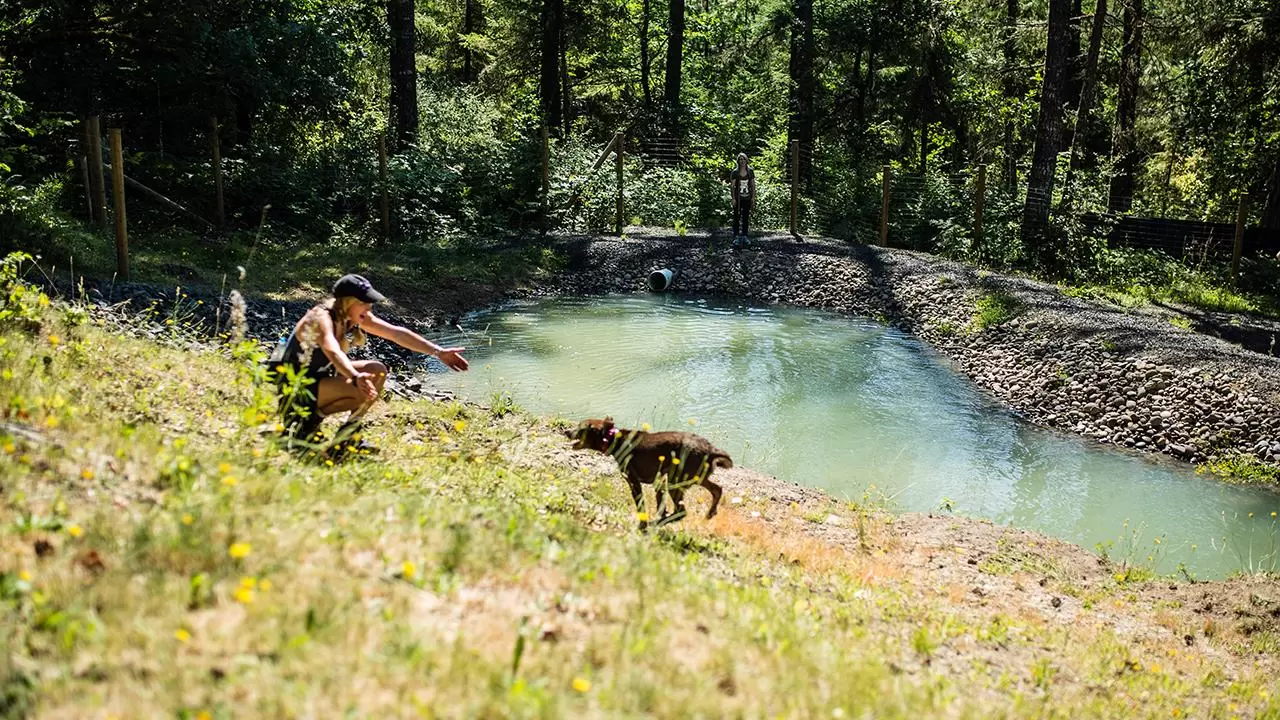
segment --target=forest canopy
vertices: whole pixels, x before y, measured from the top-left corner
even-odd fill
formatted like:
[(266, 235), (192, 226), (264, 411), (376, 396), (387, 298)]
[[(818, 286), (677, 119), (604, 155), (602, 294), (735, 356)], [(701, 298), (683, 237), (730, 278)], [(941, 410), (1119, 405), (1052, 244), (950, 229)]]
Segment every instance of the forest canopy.
[[(270, 204), (272, 221), (304, 238), (324, 238), (338, 227), (376, 235), (380, 222), (378, 195), (389, 186), (394, 206), (385, 230), (414, 241), (485, 237), (552, 224), (602, 229), (613, 221), (607, 171), (587, 172), (616, 131), (624, 133), (631, 177), (627, 220), (651, 224), (715, 224), (728, 217), (722, 179), (737, 152), (747, 152), (761, 173), (764, 222), (784, 225), (792, 161), (801, 170), (804, 221), (814, 231), (856, 236), (876, 220), (885, 165), (892, 171), (902, 202), (915, 203), (914, 226), (902, 230), (918, 246), (941, 251), (975, 245), (967, 219), (980, 165), (988, 194), (987, 252), (1000, 260), (1053, 268), (1093, 231), (1081, 217), (1126, 215), (1232, 222), (1245, 192), (1249, 224), (1280, 228), (1280, 6), (1269, 0), (1004, 0), (767, 0), (761, 3), (671, 0), (390, 0), (197, 0), (193, 2), (18, 0), (0, 8), (0, 210), (9, 238), (41, 235), (40, 212), (84, 213), (84, 159), (93, 146), (86, 118), (122, 131), (129, 175), (199, 216), (247, 229)], [(216, 137), (225, 193), (223, 216), (215, 217), (211, 145)], [(549, 138), (548, 220), (542, 220), (542, 127)], [(386, 146), (385, 175), (377, 148)]]

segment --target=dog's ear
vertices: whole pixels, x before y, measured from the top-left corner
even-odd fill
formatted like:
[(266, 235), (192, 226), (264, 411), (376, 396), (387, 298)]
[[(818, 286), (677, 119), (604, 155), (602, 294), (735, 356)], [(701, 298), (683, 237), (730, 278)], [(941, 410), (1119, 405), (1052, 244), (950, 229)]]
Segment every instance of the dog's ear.
[(611, 416), (606, 416), (603, 421), (603, 429), (607, 430), (613, 428), (615, 425), (613, 420)]

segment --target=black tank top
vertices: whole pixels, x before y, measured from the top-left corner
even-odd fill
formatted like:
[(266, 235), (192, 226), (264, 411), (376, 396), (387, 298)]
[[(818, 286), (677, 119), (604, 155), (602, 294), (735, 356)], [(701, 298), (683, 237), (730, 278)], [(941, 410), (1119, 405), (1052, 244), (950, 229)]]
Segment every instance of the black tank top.
[[(291, 366), (296, 370), (302, 368), (303, 349), (300, 340), (297, 336), (297, 325), (286, 341), (277, 346), (268, 362), (273, 365), (282, 364)], [(312, 350), (309, 361), (305, 369), (308, 375), (315, 377), (333, 376), (337, 371), (318, 343)]]

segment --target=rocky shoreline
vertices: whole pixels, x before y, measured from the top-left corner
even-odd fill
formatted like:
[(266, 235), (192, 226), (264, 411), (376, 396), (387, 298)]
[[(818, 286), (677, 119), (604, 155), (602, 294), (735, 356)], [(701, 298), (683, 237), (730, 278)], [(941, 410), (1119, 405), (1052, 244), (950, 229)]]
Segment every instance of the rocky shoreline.
[[(809, 307), (876, 318), (925, 340), (982, 389), (1035, 424), (1084, 435), (1101, 443), (1163, 454), (1197, 464), (1228, 453), (1246, 456), (1274, 468), (1280, 466), (1280, 359), (1249, 351), (1225, 341), (1177, 326), (1159, 313), (1130, 310), (1067, 295), (1054, 285), (1019, 277), (995, 274), (911, 251), (766, 237), (742, 251), (712, 244), (708, 238), (650, 236), (624, 239), (582, 238), (562, 244), (570, 260), (566, 271), (531, 290), (530, 295), (582, 295), (631, 292), (646, 290), (648, 274), (659, 266), (681, 271), (671, 291), (732, 296), (751, 301)], [(977, 317), (981, 306), (995, 307), (995, 322), (985, 326)]]

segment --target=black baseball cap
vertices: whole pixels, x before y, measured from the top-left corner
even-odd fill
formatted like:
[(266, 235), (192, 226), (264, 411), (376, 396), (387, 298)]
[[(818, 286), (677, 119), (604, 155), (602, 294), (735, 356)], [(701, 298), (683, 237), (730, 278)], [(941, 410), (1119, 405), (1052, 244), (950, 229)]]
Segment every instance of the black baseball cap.
[(373, 288), (371, 283), (361, 275), (355, 274), (348, 274), (341, 277), (333, 286), (332, 293), (335, 298), (348, 297), (353, 297), (363, 302), (370, 303), (377, 303), (386, 300), (385, 296)]

